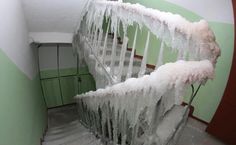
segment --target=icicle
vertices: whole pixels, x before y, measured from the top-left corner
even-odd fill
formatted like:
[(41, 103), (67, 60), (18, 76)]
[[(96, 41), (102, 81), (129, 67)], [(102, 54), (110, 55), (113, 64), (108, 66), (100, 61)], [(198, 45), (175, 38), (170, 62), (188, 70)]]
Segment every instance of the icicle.
[(117, 79), (118, 82), (122, 81), (121, 80), (121, 78), (123, 70), (125, 58), (126, 51), (127, 51), (128, 37), (125, 36), (127, 34), (124, 33), (124, 37), (123, 41), (122, 48), (120, 56), (119, 67), (119, 71)]
[(129, 65), (127, 74), (126, 79), (129, 79), (131, 77), (132, 73), (133, 66), (134, 56), (136, 46), (136, 42), (138, 30), (138, 26), (137, 24), (136, 29), (133, 42), (132, 50), (129, 62)]
[(110, 69), (111, 67), (111, 72), (110, 72), (112, 76), (114, 76), (114, 72), (115, 66), (114, 67), (115, 63), (114, 65), (115, 61), (116, 54), (117, 44), (117, 29), (119, 26), (117, 24), (117, 18), (116, 21), (115, 19), (116, 23), (114, 21), (114, 26), (113, 27), (114, 31), (114, 35), (112, 49), (111, 60)]
[(97, 51), (97, 45), (96, 47), (97, 43), (98, 35), (98, 30), (99, 30), (97, 26), (95, 29), (94, 37), (92, 43), (94, 49), (94, 53), (97, 54), (98, 49)]
[(110, 120), (111, 122), (110, 115), (110, 110), (109, 109), (110, 105), (106, 104), (106, 115), (107, 121), (106, 119), (107, 123), (108, 129), (108, 134), (110, 141), (112, 138), (112, 131), (111, 124)]
[(184, 52), (185, 52), (183, 48), (180, 48), (178, 52), (178, 56), (177, 60), (184, 60)]
[(110, 26), (110, 19), (109, 19), (107, 28), (104, 42), (102, 54), (102, 61), (105, 66), (105, 57), (107, 44), (107, 40)]
[(156, 65), (155, 70), (163, 64), (163, 59), (164, 45), (165, 45), (163, 40), (161, 41), (161, 45), (160, 49), (159, 54)]
[(124, 114), (122, 119), (122, 123), (121, 138), (121, 145), (126, 145), (127, 136), (126, 132), (127, 128), (127, 115), (125, 111), (123, 111), (123, 115)]
[(96, 30), (95, 24), (93, 24), (91, 29), (93, 30), (91, 30), (90, 39), (89, 37), (90, 44), (92, 44), (95, 34), (95, 28)]
[[(117, 112), (116, 111), (114, 115), (113, 113), (113, 118), (114, 116), (113, 121), (113, 125), (112, 123), (113, 127), (113, 145), (117, 145), (118, 143), (118, 141), (117, 130), (118, 132), (117, 127), (117, 118), (118, 120), (117, 116)], [(116, 97), (117, 97), (117, 96), (116, 95)]]
[(98, 42), (97, 40), (98, 44), (97, 42), (97, 47), (100, 51), (101, 47), (100, 49), (101, 46), (103, 34), (103, 29), (101, 27), (99, 30)]
[(146, 44), (143, 57), (141, 65), (139, 74), (137, 75), (140, 77), (141, 77), (145, 74), (146, 68), (147, 58), (149, 45), (150, 33), (148, 30), (147, 41), (146, 39)]

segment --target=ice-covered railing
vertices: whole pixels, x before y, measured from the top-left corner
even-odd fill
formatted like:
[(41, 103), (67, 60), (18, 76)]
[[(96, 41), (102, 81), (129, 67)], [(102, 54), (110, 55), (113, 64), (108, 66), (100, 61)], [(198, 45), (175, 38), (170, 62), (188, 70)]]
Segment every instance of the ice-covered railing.
[[(202, 20), (198, 22), (190, 22), (178, 15), (147, 8), (138, 4), (133, 4), (108, 1), (101, 1), (95, 0), (88, 2), (84, 10), (85, 18), (79, 27), (80, 28), (74, 39), (74, 45), (79, 49), (80, 58), (84, 59), (88, 65), (90, 71), (95, 77), (99, 85), (103, 81), (111, 86), (99, 90), (82, 94), (77, 96), (78, 108), (80, 120), (103, 139), (111, 141), (115, 144), (128, 144), (135, 145), (139, 144), (150, 145), (152, 144), (169, 145), (174, 143), (186, 120), (188, 109), (180, 105), (186, 88), (195, 83), (204, 84), (208, 79), (212, 79), (214, 75), (214, 69), (217, 59), (220, 54), (220, 50), (213, 34), (206, 21)], [(138, 74), (138, 78), (132, 78), (134, 57), (138, 32), (144, 27), (148, 28), (147, 38), (142, 61)], [(161, 43), (155, 71), (149, 75), (145, 75), (150, 36), (151, 32), (159, 39)], [(125, 69), (124, 64), (129, 38), (127, 36), (127, 29), (130, 25), (136, 27), (133, 40), (132, 50), (130, 55), (128, 68), (126, 68), (126, 81), (120, 83), (123, 70)], [(163, 53), (167, 46), (173, 50), (178, 51), (178, 56), (176, 62), (163, 64)], [(117, 50), (119, 50), (119, 67), (115, 66)], [(109, 58), (109, 65), (105, 63), (107, 59), (106, 54), (107, 50), (111, 51)], [(122, 33), (122, 44), (118, 44), (118, 38)], [(104, 22), (108, 25), (104, 28)], [(191, 98), (197, 94), (194, 92)], [(112, 39), (109, 33), (113, 34)]]
[[(126, 78), (131, 78), (134, 54), (136, 47), (136, 39), (138, 34), (138, 30), (145, 26), (148, 28), (148, 33), (141, 66), (139, 74), (139, 77), (143, 76), (145, 72), (148, 54), (150, 33), (153, 33), (161, 42), (159, 52), (159, 56), (157, 60), (156, 67), (158, 67), (163, 64), (163, 53), (166, 46), (178, 51), (178, 56), (177, 60), (201, 60), (208, 59), (214, 66), (217, 59), (220, 54), (220, 50), (215, 40), (215, 36), (204, 19), (198, 22), (190, 22), (179, 15), (166, 12), (162, 12), (158, 10), (144, 7), (144, 6), (138, 4), (134, 4), (111, 1), (97, 0), (90, 0), (86, 5), (83, 12), (86, 14), (86, 18), (77, 36), (79, 36), (88, 42), (91, 47), (90, 53), (93, 52), (106, 69), (111, 76), (114, 82), (120, 82), (124, 65), (124, 60), (126, 51), (126, 47), (129, 39), (127, 36), (127, 27), (137, 25), (133, 40), (132, 52), (130, 58), (130, 62), (127, 73)], [(123, 43), (121, 48), (119, 68), (120, 71), (117, 72), (114, 65), (115, 61), (115, 56), (117, 48), (117, 38), (119, 34), (120, 36), (122, 31)], [(104, 62), (106, 50), (108, 48), (108, 33), (113, 33), (114, 35), (111, 47), (112, 52), (111, 55), (111, 62), (108, 67)], [(107, 24), (107, 27), (104, 31), (104, 20)], [(102, 50), (102, 55), (98, 55), (99, 50)], [(80, 49), (86, 49), (81, 47), (80, 47)]]
[(160, 66), (157, 70), (150, 74), (137, 79), (135, 78), (129, 79), (123, 83), (120, 83), (104, 89), (100, 89), (94, 92), (90, 92), (77, 96), (78, 110), (80, 120), (92, 130), (95, 133), (99, 134), (102, 139), (111, 141), (115, 144), (123, 144), (121, 145), (130, 144), (134, 145), (141, 144), (150, 145), (154, 143), (160, 145), (168, 144), (171, 142), (175, 142), (179, 132), (186, 121), (187, 113), (188, 109), (184, 107), (180, 106), (184, 94), (187, 87), (191, 84), (197, 83), (201, 84), (207, 79), (213, 78), (214, 70), (214, 66), (207, 60), (202, 61), (178, 61), (174, 63), (170, 63)]

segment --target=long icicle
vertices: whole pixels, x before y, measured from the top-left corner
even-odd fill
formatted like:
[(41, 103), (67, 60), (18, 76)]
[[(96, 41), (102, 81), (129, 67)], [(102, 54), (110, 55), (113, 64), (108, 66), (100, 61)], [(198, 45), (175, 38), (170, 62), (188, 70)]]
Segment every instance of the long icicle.
[(163, 64), (163, 59), (164, 45), (165, 45), (163, 40), (161, 41), (161, 45), (160, 49), (159, 54), (156, 65), (155, 70), (160, 66)]
[(136, 29), (133, 42), (132, 50), (129, 62), (129, 65), (127, 74), (126, 79), (129, 79), (131, 77), (133, 68), (134, 55), (136, 47), (136, 42), (138, 31), (138, 26), (137, 24)]
[(127, 38), (126, 33), (124, 33), (124, 36), (122, 48), (120, 56), (119, 67), (119, 73), (117, 79), (118, 82), (122, 81), (121, 80), (121, 78), (123, 70), (125, 58), (126, 51), (127, 51), (128, 37)]
[(138, 76), (138, 77), (142, 77), (145, 73), (146, 69), (147, 58), (149, 45), (150, 33), (148, 30), (147, 41), (146, 39), (146, 44), (143, 57), (140, 69)]
[(122, 112), (124, 112), (123, 115), (124, 113), (122, 120), (122, 124), (121, 139), (121, 145), (126, 145), (127, 135), (126, 131), (127, 133), (126, 129), (127, 131), (127, 115), (125, 111)]
[(107, 28), (104, 42), (102, 56), (102, 61), (105, 66), (105, 57), (107, 44), (107, 40), (110, 26), (110, 19), (109, 19)]
[(112, 49), (111, 60), (111, 64), (110, 65), (111, 71), (110, 72), (112, 76), (114, 76), (114, 72), (115, 66), (114, 67), (115, 63), (116, 52), (117, 46), (117, 29), (119, 26), (118, 27), (119, 21), (118, 19), (117, 22), (116, 21), (114, 28), (115, 26), (114, 31), (114, 35)]

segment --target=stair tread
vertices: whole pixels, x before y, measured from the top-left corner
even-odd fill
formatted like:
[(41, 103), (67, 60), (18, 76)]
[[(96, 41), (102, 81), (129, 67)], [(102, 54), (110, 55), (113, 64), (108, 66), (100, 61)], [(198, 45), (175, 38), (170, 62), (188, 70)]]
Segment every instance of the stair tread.
[(44, 139), (46, 141), (50, 140), (54, 140), (60, 138), (68, 136), (72, 134), (78, 133), (80, 132), (87, 131), (87, 129), (86, 129), (80, 125), (77, 126), (79, 127), (71, 128), (66, 129), (68, 130), (63, 130), (59, 132), (55, 133), (48, 134), (48, 132), (46, 135)]
[(73, 142), (73, 141), (78, 140), (78, 141), (88, 137), (94, 139), (95, 139), (95, 136), (90, 132), (88, 130), (84, 131), (79, 131), (78, 129), (78, 132), (73, 134), (70, 134), (70, 135), (59, 138), (57, 138), (53, 140), (44, 141), (43, 144), (44, 145), (62, 145)]
[(79, 122), (78, 120), (71, 122), (67, 124), (63, 124), (63, 125), (57, 127), (49, 128), (47, 132), (50, 133), (55, 133), (62, 130), (62, 131), (67, 128), (72, 128), (77, 126)]
[(100, 139), (92, 138), (86, 138), (88, 139), (83, 138), (83, 140), (79, 139), (72, 142), (65, 144), (68, 145), (103, 145), (103, 144)]
[(156, 132), (158, 137), (160, 137), (160, 139), (162, 142), (167, 140), (167, 138), (171, 137), (178, 128), (177, 128), (180, 123), (181, 123), (183, 118), (184, 118), (184, 114), (186, 110), (186, 108), (182, 106), (176, 105), (175, 105), (173, 109), (172, 107), (172, 110), (168, 112), (159, 125)]

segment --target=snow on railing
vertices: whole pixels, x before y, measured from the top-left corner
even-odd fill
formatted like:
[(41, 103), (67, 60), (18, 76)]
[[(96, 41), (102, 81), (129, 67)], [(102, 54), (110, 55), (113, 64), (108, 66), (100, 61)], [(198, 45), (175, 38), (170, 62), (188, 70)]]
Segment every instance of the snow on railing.
[[(106, 65), (104, 61), (107, 48), (107, 39), (109, 31), (114, 34), (111, 50), (110, 63), (106, 70), (109, 70), (109, 73), (115, 82), (120, 82), (123, 68), (124, 56), (126, 50), (125, 47), (128, 42), (127, 31), (128, 26), (133, 26), (134, 24), (138, 24), (134, 38), (132, 54), (129, 63), (129, 68), (125, 78), (130, 78), (133, 70), (132, 69), (137, 34), (138, 26), (141, 30), (143, 26), (147, 27), (149, 31), (147, 37), (146, 45), (144, 51), (142, 63), (139, 74), (139, 78), (145, 74), (148, 54), (150, 32), (152, 32), (161, 42), (158, 60), (155, 67), (161, 66), (163, 62), (163, 53), (166, 46), (178, 51), (178, 56), (177, 60), (203, 60), (207, 59), (211, 61), (214, 66), (217, 59), (220, 54), (220, 50), (217, 43), (216, 43), (214, 34), (210, 29), (206, 21), (202, 20), (198, 22), (190, 22), (179, 15), (166, 12), (162, 12), (158, 10), (144, 7), (144, 6), (137, 4), (124, 3), (115, 1), (108, 1), (94, 0), (88, 2), (84, 10), (84, 16), (86, 13), (86, 18), (84, 21), (83, 26), (80, 30), (83, 36), (89, 38), (86, 40), (91, 41), (93, 48), (93, 53), (97, 54), (98, 49), (102, 48), (102, 56), (96, 56), (101, 58), (101, 61), (105, 67)], [(115, 60), (117, 48), (117, 36), (121, 31), (124, 33), (123, 42), (126, 42), (123, 47), (121, 56), (120, 57), (120, 71), (115, 73)], [(106, 21), (108, 25), (105, 33), (105, 38), (103, 38), (103, 31), (104, 21)], [(120, 31), (121, 25), (123, 29)], [(103, 44), (100, 42), (104, 40)]]
[[(205, 60), (203, 61), (178, 61), (174, 63), (170, 63), (163, 65), (149, 75), (147, 75), (137, 79), (135, 78), (129, 79), (123, 83), (120, 83), (104, 89), (100, 89), (94, 92), (90, 92), (77, 96), (76, 98), (78, 105), (78, 109), (81, 121), (90, 127), (93, 132), (100, 134), (102, 138), (108, 138), (113, 141), (114, 144), (118, 144), (118, 138), (122, 137), (120, 142), (124, 143), (129, 142), (129, 144), (150, 144), (150, 137), (156, 137), (160, 140), (152, 140), (153, 143), (162, 144), (169, 140), (170, 137), (175, 135), (174, 131), (178, 129), (178, 124), (169, 130), (163, 131), (167, 133), (163, 136), (161, 135), (163, 130), (160, 128), (165, 128), (170, 125), (167, 120), (167, 125), (161, 121), (165, 118), (168, 118), (168, 112), (176, 111), (174, 108), (182, 103), (182, 97), (185, 93), (186, 87), (191, 84), (196, 83), (203, 83), (207, 79), (213, 79), (214, 68), (210, 61)], [(175, 116), (184, 118), (186, 117), (186, 108), (183, 108), (180, 112), (176, 112), (171, 118)], [(137, 131), (141, 126), (142, 132)], [(142, 123), (147, 124), (144, 127)]]
[(104, 21), (104, 15), (106, 19), (111, 18), (111, 31), (116, 34), (119, 28), (120, 23), (122, 23), (124, 34), (127, 30), (127, 27), (137, 23), (140, 27), (145, 26), (158, 38), (165, 42), (169, 46), (174, 49), (179, 49), (179, 56), (184, 56), (184, 54), (190, 52), (193, 58), (196, 58), (201, 60), (205, 59), (209, 59), (214, 64), (217, 58), (220, 54), (220, 50), (218, 45), (215, 41), (215, 37), (213, 33), (204, 19), (198, 22), (190, 22), (181, 16), (177, 14), (173, 14), (168, 12), (162, 12), (158, 10), (144, 7), (144, 6), (138, 4), (134, 4), (118, 2), (110, 1), (98, 0), (90, 1), (84, 11), (87, 13), (87, 27), (90, 31), (92, 27), (96, 27), (98, 31), (102, 30), (102, 25)]
[[(79, 54), (84, 54), (80, 58), (84, 59), (87, 63), (91, 72), (95, 78), (98, 88), (105, 88), (79, 95), (76, 96), (80, 120), (94, 132), (97, 133), (104, 139), (112, 140), (114, 144), (129, 144), (133, 145), (140, 144), (167, 144), (173, 141), (181, 127), (180, 126), (185, 123), (187, 114), (188, 108), (180, 107), (186, 88), (195, 83), (203, 84), (209, 79), (213, 79), (214, 73), (215, 65), (220, 54), (220, 50), (213, 34), (206, 21), (202, 20), (198, 22), (190, 22), (178, 15), (147, 8), (138, 4), (133, 4), (110, 1), (94, 0), (88, 2), (84, 10), (84, 14), (86, 14), (86, 19), (81, 23), (80, 28), (74, 39), (74, 45), (79, 47)], [(138, 32), (144, 26), (148, 28), (148, 33), (140, 70), (138, 74), (139, 78), (131, 78), (133, 70), (134, 56)], [(159, 54), (156, 65), (155, 71), (149, 75), (145, 75), (149, 45), (150, 33), (154, 34), (161, 42)], [(129, 60), (125, 82), (120, 83), (124, 66), (126, 47), (128, 42), (127, 31), (128, 26), (133, 26), (137, 23), (134, 37), (133, 46)], [(176, 62), (163, 64), (163, 53), (166, 46), (178, 51), (178, 57)], [(120, 47), (118, 74), (115, 70), (116, 53), (118, 49)], [(117, 36), (120, 35), (120, 26), (122, 26), (123, 38), (122, 45), (118, 44)], [(106, 54), (109, 49), (110, 55), (109, 64), (105, 63), (107, 58)], [(103, 30), (103, 21), (107, 22), (107, 28)], [(113, 33), (113, 38), (109, 38), (109, 33)], [(107, 84), (111, 86), (105, 87)]]

